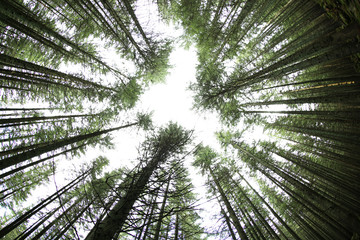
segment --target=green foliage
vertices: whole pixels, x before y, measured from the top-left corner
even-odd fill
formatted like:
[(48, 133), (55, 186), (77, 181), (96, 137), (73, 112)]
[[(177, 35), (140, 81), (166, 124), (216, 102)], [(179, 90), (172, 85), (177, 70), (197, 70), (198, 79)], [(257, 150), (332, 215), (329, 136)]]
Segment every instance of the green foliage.
[(152, 113), (137, 113), (137, 118), (139, 123), (138, 125), (145, 130), (148, 130), (153, 128), (153, 125), (151, 117)]
[(194, 152), (195, 158), (195, 162), (194, 160), (193, 165), (201, 168), (202, 169), (208, 169), (212, 164), (217, 155), (211, 148), (212, 147), (206, 146), (198, 145), (196, 151)]
[(341, 1), (325, 0), (317, 0), (318, 3), (325, 9), (327, 14), (331, 17), (337, 20), (341, 21), (345, 24), (348, 24), (355, 20), (356, 22), (357, 20), (359, 24), (360, 22), (360, 5), (358, 2), (354, 1), (345, 1), (339, 0)]

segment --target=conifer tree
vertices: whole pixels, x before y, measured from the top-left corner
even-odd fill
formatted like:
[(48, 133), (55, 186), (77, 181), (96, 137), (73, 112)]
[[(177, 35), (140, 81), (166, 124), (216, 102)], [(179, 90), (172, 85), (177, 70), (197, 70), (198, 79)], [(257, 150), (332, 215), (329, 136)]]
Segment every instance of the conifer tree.
[(123, 226), (129, 215), (129, 214), (135, 203), (139, 198), (153, 173), (159, 165), (180, 154), (183, 152), (184, 148), (190, 139), (190, 132), (184, 130), (177, 125), (172, 123), (171, 123), (165, 128), (163, 128), (158, 131), (157, 135), (151, 136), (144, 142), (142, 146), (143, 156), (141, 160), (145, 165), (133, 178), (131, 181), (131, 186), (126, 193), (124, 197), (117, 200), (115, 204), (106, 215), (103, 219), (100, 219), (87, 236), (86, 239), (98, 239), (100, 236), (104, 239), (112, 239), (118, 232), (122, 230)]

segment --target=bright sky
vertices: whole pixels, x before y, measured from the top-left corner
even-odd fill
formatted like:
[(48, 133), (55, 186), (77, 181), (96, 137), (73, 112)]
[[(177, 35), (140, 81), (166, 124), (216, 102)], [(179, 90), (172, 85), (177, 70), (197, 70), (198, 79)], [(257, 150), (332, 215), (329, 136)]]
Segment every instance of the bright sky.
[(209, 144), (214, 140), (213, 135), (216, 130), (218, 130), (219, 125), (214, 114), (208, 113), (200, 115), (194, 111), (191, 110), (193, 102), (191, 90), (186, 90), (191, 82), (195, 82), (195, 67), (197, 63), (197, 57), (194, 49), (186, 50), (177, 47), (170, 56), (170, 62), (174, 67), (170, 71), (165, 84), (158, 84), (153, 86), (143, 95), (139, 104), (145, 110), (154, 110), (153, 119), (154, 123), (162, 125), (170, 121), (178, 122), (181, 125), (188, 129), (196, 129), (196, 134), (199, 138), (198, 141), (204, 141), (205, 144)]
[[(197, 62), (197, 57), (194, 49), (186, 50), (182, 48), (177, 48), (170, 54), (170, 64), (174, 67), (170, 69), (165, 83), (160, 83), (150, 86), (148, 90), (142, 95), (136, 106), (136, 111), (145, 112), (153, 112), (152, 119), (155, 126), (162, 126), (171, 121), (175, 122), (189, 130), (195, 129), (195, 138), (194, 143), (196, 144), (202, 141), (205, 145), (210, 145), (216, 148), (216, 139), (214, 133), (220, 129), (220, 126), (215, 115), (211, 113), (201, 114), (192, 110), (193, 101), (191, 91), (187, 89), (190, 83), (195, 81), (195, 69)], [(129, 158), (134, 158), (138, 155), (134, 147), (139, 145), (142, 140), (138, 133), (131, 130), (120, 130), (113, 133), (116, 148), (108, 158), (119, 157), (119, 151), (126, 151), (125, 155)], [(129, 119), (130, 123), (134, 118)]]

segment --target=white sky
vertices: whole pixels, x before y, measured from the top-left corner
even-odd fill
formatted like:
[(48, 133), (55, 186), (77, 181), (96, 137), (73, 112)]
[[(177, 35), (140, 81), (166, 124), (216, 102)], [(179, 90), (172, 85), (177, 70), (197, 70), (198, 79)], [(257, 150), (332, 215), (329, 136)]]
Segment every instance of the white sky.
[(158, 84), (151, 87), (141, 98), (140, 104), (144, 110), (154, 110), (153, 119), (154, 123), (161, 125), (165, 124), (170, 121), (178, 122), (179, 124), (188, 129), (196, 129), (196, 134), (199, 138), (198, 141), (202, 141), (206, 144), (211, 144), (215, 138), (214, 137), (214, 132), (220, 130), (217, 119), (214, 114), (208, 113), (200, 115), (194, 111), (191, 110), (193, 102), (191, 90), (186, 90), (191, 82), (195, 82), (195, 67), (197, 63), (197, 57), (194, 49), (186, 50), (177, 47), (170, 56), (170, 63), (174, 66), (170, 71), (165, 84)]

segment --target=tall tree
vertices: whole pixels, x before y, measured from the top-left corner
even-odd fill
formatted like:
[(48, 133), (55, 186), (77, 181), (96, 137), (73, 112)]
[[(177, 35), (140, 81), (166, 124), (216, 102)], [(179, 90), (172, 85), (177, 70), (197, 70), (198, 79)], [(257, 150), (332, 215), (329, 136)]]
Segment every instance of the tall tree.
[(128, 190), (123, 198), (119, 199), (107, 214), (106, 217), (96, 224), (87, 236), (86, 239), (98, 239), (100, 236), (104, 239), (112, 239), (115, 234), (122, 229), (130, 211), (144, 189), (154, 171), (160, 164), (181, 153), (190, 139), (190, 132), (184, 130), (177, 125), (172, 123), (171, 123), (165, 128), (163, 128), (158, 131), (157, 135), (151, 136), (146, 140), (142, 146), (143, 154), (142, 162), (147, 162), (145, 166), (137, 173), (137, 178), (132, 182), (132, 187)]
[(232, 222), (238, 233), (241, 239), (248, 239), (248, 237), (241, 225), (239, 218), (230, 202), (228, 197), (221, 184), (218, 177), (214, 171), (212, 166), (212, 162), (217, 155), (211, 148), (207, 147), (199, 146), (196, 152), (196, 160), (194, 163), (195, 166), (199, 166), (203, 172), (208, 172), (210, 177), (211, 177), (214, 184), (214, 188), (220, 195), (221, 200), (224, 204)]

